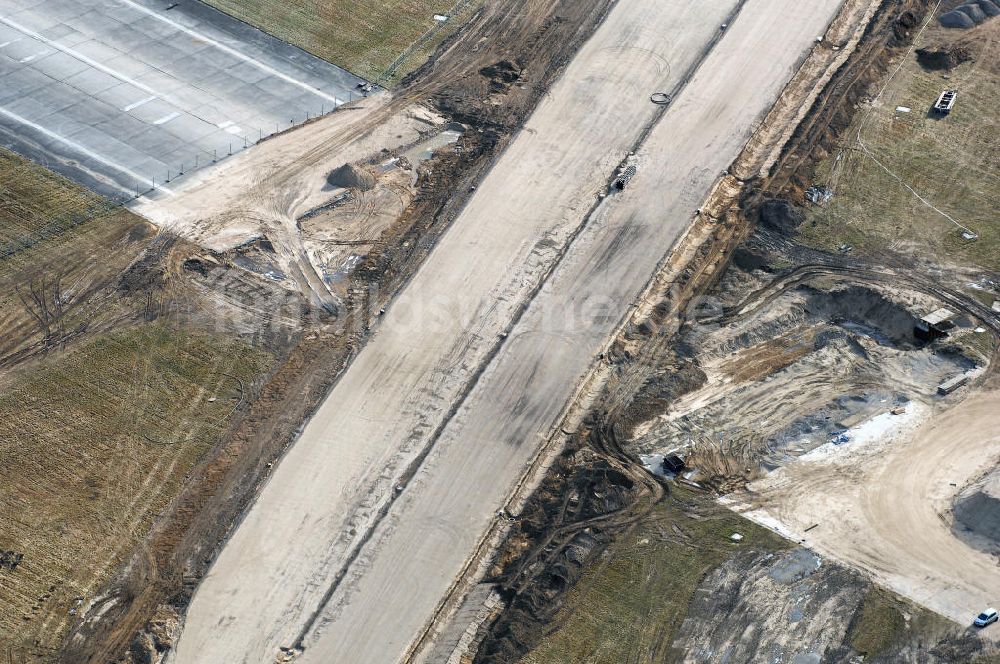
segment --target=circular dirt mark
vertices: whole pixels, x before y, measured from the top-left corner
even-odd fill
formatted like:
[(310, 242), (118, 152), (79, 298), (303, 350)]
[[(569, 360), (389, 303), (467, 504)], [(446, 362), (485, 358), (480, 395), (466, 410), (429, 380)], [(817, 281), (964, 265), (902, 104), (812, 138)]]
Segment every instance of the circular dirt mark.
[(602, 49), (592, 57), (591, 68), (594, 72), (586, 78), (586, 84), (591, 85), (598, 82), (607, 83), (633, 93), (641, 93), (638, 87), (638, 82), (633, 81), (623, 84), (622, 67), (634, 70), (652, 66), (655, 70), (658, 78), (661, 82), (666, 80), (669, 76), (671, 71), (671, 65), (663, 56), (648, 49), (634, 46), (615, 46)]

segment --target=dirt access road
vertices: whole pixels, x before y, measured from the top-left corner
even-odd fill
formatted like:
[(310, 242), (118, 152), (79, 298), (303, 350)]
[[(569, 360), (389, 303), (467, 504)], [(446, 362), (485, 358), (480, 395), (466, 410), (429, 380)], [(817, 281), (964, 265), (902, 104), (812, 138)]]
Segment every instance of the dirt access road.
[[(580, 52), (426, 262), (389, 309), (377, 331), (282, 462), (196, 592), (172, 662), (270, 662), (281, 646), (305, 645), (302, 662), (390, 662), (398, 660), (429, 617), (533, 454), (550, 432), (583, 375), (724, 168), (732, 162), (817, 35), (822, 34), (841, 3), (830, 0), (804, 8), (794, 0), (715, 3), (702, 7), (680, 0), (652, 3), (622, 0)], [(628, 151), (637, 150), (639, 169), (631, 187), (592, 210), (597, 196)], [(680, 93), (664, 115), (647, 98), (658, 89)], [(411, 465), (431, 451), (410, 481)]]
[(950, 513), (953, 499), (960, 489), (994, 467), (1000, 459), (1000, 391), (973, 395), (951, 409), (852, 448), (851, 443), (835, 450), (820, 448), (751, 485), (752, 494), (743, 506), (746, 516), (777, 529), (821, 553), (872, 573), (877, 580), (903, 595), (965, 626), (984, 607), (996, 605), (1000, 588), (1000, 571), (993, 556), (971, 547), (953, 534)]

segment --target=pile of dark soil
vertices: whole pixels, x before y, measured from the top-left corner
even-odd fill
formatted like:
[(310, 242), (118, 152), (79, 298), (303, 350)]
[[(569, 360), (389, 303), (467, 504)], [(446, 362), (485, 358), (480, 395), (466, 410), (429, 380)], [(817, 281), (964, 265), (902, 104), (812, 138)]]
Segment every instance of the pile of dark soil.
[(0, 551), (0, 569), (5, 569), (10, 571), (14, 571), (24, 558), (24, 554), (13, 551)]
[(678, 360), (675, 364), (667, 366), (649, 376), (633, 399), (622, 412), (622, 426), (628, 431), (640, 424), (668, 410), (672, 402), (682, 395), (701, 387), (707, 379), (705, 373), (694, 362), (687, 360)]
[(480, 74), (488, 79), (491, 91), (503, 93), (507, 92), (513, 84), (520, 80), (522, 71), (522, 67), (507, 60), (502, 60), (494, 64), (486, 66), (479, 70)]
[(916, 50), (917, 61), (924, 69), (933, 71), (942, 70), (950, 70), (962, 63), (973, 60), (973, 54), (967, 46), (957, 45), (934, 48), (921, 48)]
[(960, 495), (954, 504), (954, 513), (957, 527), (963, 527), (976, 534), (1000, 545), (1000, 472), (996, 472), (985, 481)]
[(132, 295), (140, 293), (150, 293), (163, 287), (166, 275), (165, 259), (177, 242), (178, 238), (170, 233), (163, 233), (157, 236), (154, 240), (139, 258), (123, 272), (118, 282), (118, 291), (123, 295)]
[(984, 22), (987, 18), (1000, 15), (1000, 4), (995, 0), (974, 0), (961, 5), (952, 11), (942, 14), (939, 20), (942, 26), (949, 28), (969, 29)]
[(803, 222), (804, 216), (801, 210), (785, 199), (768, 199), (761, 204), (758, 217), (759, 223), (768, 228), (783, 233), (791, 233)]

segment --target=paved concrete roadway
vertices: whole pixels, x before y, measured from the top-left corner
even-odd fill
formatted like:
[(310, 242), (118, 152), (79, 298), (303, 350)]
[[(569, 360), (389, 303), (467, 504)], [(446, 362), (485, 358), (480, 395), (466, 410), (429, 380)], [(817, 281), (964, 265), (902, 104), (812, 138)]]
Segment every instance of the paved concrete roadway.
[(182, 0), (168, 11), (169, 2), (152, 0), (0, 0), (0, 143), (103, 193), (120, 198), (148, 186), (154, 178), (161, 186), (168, 175), (211, 163), (214, 156), (223, 157), (287, 126), (291, 118), (300, 123), (308, 112), (313, 116), (347, 99), (361, 79), (196, 1)]
[[(822, 33), (841, 1), (751, 0), (639, 150), (640, 169), (628, 190), (603, 204), (561, 258), (617, 163), (631, 150), (657, 112), (647, 98), (652, 91), (673, 89), (699, 59), (738, 3), (622, 0), (564, 74), (417, 275), (397, 299), (379, 329), (278, 468), (195, 595), (173, 664), (210, 661), (263, 663), (304, 634), (305, 663), (395, 662), (424, 624), (598, 352), (723, 169), (734, 159), (757, 118), (766, 112), (815, 36)], [(435, 447), (406, 488), (393, 500), (393, 487), (405, 467), (433, 440)], [(500, 337), (530, 298), (535, 299), (505, 340)], [(336, 579), (348, 560), (354, 560), (342, 584)], [(483, 363), (499, 343), (500, 350), (483, 372)], [(471, 384), (475, 385), (456, 412), (451, 412)]]

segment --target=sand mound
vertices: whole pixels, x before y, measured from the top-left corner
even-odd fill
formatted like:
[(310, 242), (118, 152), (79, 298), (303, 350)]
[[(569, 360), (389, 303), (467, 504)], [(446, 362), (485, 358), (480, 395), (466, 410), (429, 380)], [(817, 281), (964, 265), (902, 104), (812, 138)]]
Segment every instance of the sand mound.
[(327, 179), (328, 183), (334, 187), (339, 187), (369, 190), (375, 186), (376, 179), (373, 173), (365, 169), (352, 164), (346, 164), (332, 171)]
[(958, 522), (978, 535), (985, 537), (1000, 543), (1000, 470), (993, 473), (986, 481), (964, 492), (956, 500), (954, 508), (954, 514)]
[(975, 23), (969, 16), (962, 12), (955, 10), (943, 14), (939, 19), (942, 26), (948, 28), (970, 29), (974, 27)]

